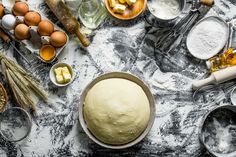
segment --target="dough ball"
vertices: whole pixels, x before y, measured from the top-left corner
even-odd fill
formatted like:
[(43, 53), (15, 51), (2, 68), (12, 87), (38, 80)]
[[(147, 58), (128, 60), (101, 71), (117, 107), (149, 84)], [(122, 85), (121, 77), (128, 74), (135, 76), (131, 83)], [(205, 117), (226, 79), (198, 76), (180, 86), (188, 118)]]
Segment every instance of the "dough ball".
[(84, 117), (88, 128), (97, 139), (107, 144), (115, 145), (119, 145), (126, 144), (136, 139), (146, 128), (148, 124), (150, 116), (150, 107), (148, 99), (145, 93), (141, 87), (135, 83), (126, 79), (116, 78), (109, 79), (103, 80), (93, 86), (88, 92), (85, 99), (84, 106)]

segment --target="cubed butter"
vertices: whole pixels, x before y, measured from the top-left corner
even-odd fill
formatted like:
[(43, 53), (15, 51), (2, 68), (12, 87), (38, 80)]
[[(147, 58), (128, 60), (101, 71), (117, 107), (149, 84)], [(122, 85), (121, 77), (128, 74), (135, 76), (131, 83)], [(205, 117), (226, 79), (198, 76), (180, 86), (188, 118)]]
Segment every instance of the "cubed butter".
[(126, 1), (127, 0), (119, 0), (120, 3), (124, 4)]
[(129, 6), (133, 5), (136, 1), (137, 0), (126, 0), (126, 2)]
[(62, 68), (60, 67), (56, 68), (54, 70), (55, 75), (62, 75)]
[(121, 4), (116, 4), (114, 8), (114, 12), (116, 13), (123, 14), (126, 8), (126, 6)]
[(62, 75), (56, 75), (56, 79), (57, 83), (61, 83), (60, 84), (64, 83), (64, 79)]
[(64, 83), (70, 82), (71, 78), (71, 74), (69, 73), (63, 73), (64, 82), (66, 82)]
[(70, 73), (68, 67), (62, 67), (62, 73)]
[(114, 0), (108, 0), (109, 6), (112, 8), (114, 8), (116, 4), (116, 1)]

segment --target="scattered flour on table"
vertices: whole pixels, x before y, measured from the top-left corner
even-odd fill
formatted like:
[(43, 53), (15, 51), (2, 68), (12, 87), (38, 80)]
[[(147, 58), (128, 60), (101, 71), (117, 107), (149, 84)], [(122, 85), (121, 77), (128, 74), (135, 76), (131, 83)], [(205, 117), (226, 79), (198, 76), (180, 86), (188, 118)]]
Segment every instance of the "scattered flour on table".
[(213, 19), (209, 19), (204, 21), (203, 21), (200, 23), (194, 28), (193, 29), (188, 36), (187, 41), (187, 45), (189, 50), (195, 57), (203, 59), (206, 59), (211, 57), (218, 53), (223, 47), (225, 44), (225, 43), (227, 36), (227, 28), (220, 22), (216, 22), (218, 21)]

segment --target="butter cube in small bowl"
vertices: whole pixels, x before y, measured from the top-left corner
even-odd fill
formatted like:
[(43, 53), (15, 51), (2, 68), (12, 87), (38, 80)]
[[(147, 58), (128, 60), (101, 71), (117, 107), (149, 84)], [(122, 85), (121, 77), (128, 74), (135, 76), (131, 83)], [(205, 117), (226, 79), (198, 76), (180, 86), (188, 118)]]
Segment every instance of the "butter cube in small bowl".
[(51, 82), (55, 85), (59, 87), (63, 87), (68, 85), (73, 81), (74, 77), (73, 69), (72, 68), (69, 64), (65, 63), (56, 63), (55, 66), (54, 64), (50, 70), (49, 74)]

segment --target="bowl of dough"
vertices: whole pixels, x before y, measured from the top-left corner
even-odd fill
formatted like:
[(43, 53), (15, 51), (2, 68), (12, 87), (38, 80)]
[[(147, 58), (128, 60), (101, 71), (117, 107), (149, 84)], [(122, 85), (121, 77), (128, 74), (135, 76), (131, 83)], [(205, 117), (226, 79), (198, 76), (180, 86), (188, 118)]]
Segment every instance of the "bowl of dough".
[(86, 87), (81, 96), (79, 108), (79, 117), (80, 123), (83, 129), (88, 136), (96, 143), (106, 148), (115, 149), (122, 149), (130, 147), (138, 143), (147, 135), (151, 128), (154, 122), (155, 116), (155, 104), (153, 96), (151, 92), (147, 86), (137, 77), (127, 73), (121, 72), (112, 72), (100, 76), (95, 79), (90, 83)]

